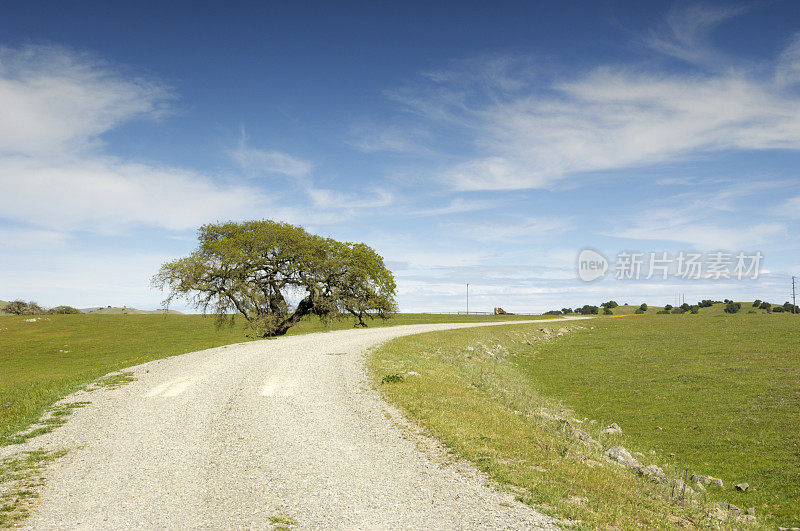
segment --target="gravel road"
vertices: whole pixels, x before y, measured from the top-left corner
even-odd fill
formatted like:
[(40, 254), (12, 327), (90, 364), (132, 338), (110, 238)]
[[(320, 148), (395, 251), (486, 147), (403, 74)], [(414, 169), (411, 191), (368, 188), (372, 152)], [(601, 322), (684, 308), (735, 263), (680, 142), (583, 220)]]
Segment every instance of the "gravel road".
[(39, 504), (24, 525), (41, 528), (271, 528), (270, 517), (289, 516), (298, 527), (363, 529), (386, 528), (553, 528), (554, 521), (489, 486), (484, 476), (468, 465), (445, 459), (441, 448), (420, 434), (369, 385), (364, 368), (364, 351), (390, 339), (415, 333), (485, 325), (481, 324), (434, 324), (337, 331), (238, 344), (191, 353), (132, 367), (137, 380), (118, 389), (76, 393), (67, 400), (93, 400), (89, 406), (75, 410), (67, 425), (19, 446), (1, 448), (0, 457), (16, 449), (69, 448), (68, 455), (49, 466)]

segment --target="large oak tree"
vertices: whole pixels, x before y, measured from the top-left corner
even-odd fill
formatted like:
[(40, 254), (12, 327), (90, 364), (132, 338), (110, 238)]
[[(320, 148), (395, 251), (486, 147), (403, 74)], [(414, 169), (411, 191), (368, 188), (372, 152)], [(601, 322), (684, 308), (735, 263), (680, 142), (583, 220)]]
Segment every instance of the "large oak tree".
[(395, 296), (396, 285), (392, 274), (385, 266), (382, 257), (366, 244), (343, 242), (311, 234), (302, 228), (285, 223), (264, 220), (238, 223), (207, 224), (199, 229), (199, 247), (188, 256), (164, 264), (153, 280), (153, 285), (170, 291), (166, 303), (177, 297), (185, 298), (205, 312), (210, 310), (222, 317), (237, 314), (244, 316), (257, 338), (281, 335), (307, 315), (315, 315), (324, 319), (349, 314), (356, 318), (356, 325), (365, 326), (364, 317), (388, 318), (396, 309)]

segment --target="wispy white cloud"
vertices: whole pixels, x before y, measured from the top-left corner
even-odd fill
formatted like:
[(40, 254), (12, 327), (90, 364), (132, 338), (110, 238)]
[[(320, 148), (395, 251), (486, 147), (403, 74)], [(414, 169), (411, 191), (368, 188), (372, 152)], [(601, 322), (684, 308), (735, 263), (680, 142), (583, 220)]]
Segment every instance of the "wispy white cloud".
[(56, 232), (83, 230), (95, 232), (113, 232), (136, 225), (181, 230), (196, 227), (204, 222), (259, 214), (271, 203), (259, 192), (251, 187), (219, 185), (208, 177), (187, 169), (134, 162), (102, 154), (102, 136), (123, 123), (137, 118), (158, 119), (168, 111), (167, 104), (172, 96), (169, 89), (156, 82), (128, 75), (88, 55), (57, 47), (29, 47), (18, 49), (0, 48), (0, 107), (3, 113), (0, 131), (0, 218), (48, 229), (53, 232), (28, 232), (29, 242), (57, 241)]
[[(590, 71), (556, 77), (537, 76), (528, 62), (485, 57), (473, 61), (470, 69), (458, 68), (424, 76), (424, 81), (391, 93), (390, 97), (421, 118), (420, 123), (437, 133), (444, 155), (461, 159), (438, 171), (439, 178), (455, 190), (505, 190), (554, 187), (567, 176), (642, 167), (734, 150), (800, 149), (800, 96), (776, 81), (775, 76), (788, 81), (795, 73), (796, 42), (792, 41), (775, 73), (765, 75), (762, 69), (742, 67), (722, 69), (708, 68), (692, 73), (662, 73), (647, 65), (601, 66)], [(710, 26), (743, 11), (739, 9), (703, 10), (683, 15), (693, 23), (684, 28), (679, 21), (672, 22), (674, 40), (690, 49)]]
[(720, 61), (722, 55), (709, 43), (711, 31), (719, 25), (727, 20), (741, 15), (752, 9), (752, 5), (731, 3), (726, 5), (700, 4), (685, 6), (673, 6), (670, 10), (666, 19), (665, 30), (652, 32), (645, 40), (645, 44), (657, 52), (683, 60), (687, 62), (713, 68), (720, 66), (725, 61)]
[(4, 116), (0, 123), (0, 154), (48, 154), (90, 147), (98, 143), (102, 134), (124, 122), (135, 118), (156, 119), (164, 115), (172, 95), (170, 89), (162, 84), (140, 77), (125, 76), (103, 61), (59, 47), (28, 47), (16, 49), (2, 47), (0, 51), (0, 104)]
[(279, 151), (271, 151), (253, 148), (248, 145), (246, 131), (242, 128), (239, 142), (236, 148), (229, 151), (231, 158), (242, 168), (252, 174), (257, 175), (279, 174), (296, 178), (306, 178), (311, 174), (314, 168), (313, 164)]
[(415, 210), (410, 213), (411, 216), (417, 216), (421, 217), (430, 216), (436, 216), (434, 217), (484, 210), (494, 207), (497, 203), (493, 201), (483, 200), (466, 200), (459, 197), (452, 200), (444, 206), (426, 209)]
[(709, 250), (714, 249), (723, 249), (735, 251), (751, 251), (787, 235), (788, 230), (785, 224), (775, 222), (733, 227), (722, 227), (716, 224), (708, 223), (675, 221), (662, 225), (650, 220), (645, 220), (636, 223), (632, 226), (615, 233), (616, 237), (629, 239), (686, 243), (693, 249)]
[(776, 71), (776, 80), (778, 84), (782, 86), (787, 85), (792, 85), (800, 83), (800, 32), (794, 34), (780, 57)]
[(372, 192), (362, 193), (352, 193), (342, 192), (328, 189), (308, 187), (307, 192), (317, 207), (328, 208), (360, 209), (369, 208), (378, 208), (387, 206), (393, 203), (394, 199), (393, 195), (387, 191), (381, 190), (376, 190)]
[(782, 188), (786, 183), (779, 181), (755, 181), (741, 184), (730, 183), (712, 192), (704, 193), (696, 191), (675, 195), (663, 200), (643, 204), (635, 216), (621, 218), (613, 231), (603, 233), (608, 236), (624, 239), (682, 243), (699, 250), (727, 249), (732, 250), (753, 250), (786, 237), (788, 233), (787, 224), (777, 221), (756, 221), (750, 218), (740, 219), (739, 213), (749, 211), (744, 204), (751, 200), (754, 195), (764, 191)]
[(424, 129), (414, 127), (407, 129), (395, 126), (381, 127), (371, 125), (354, 128), (351, 133), (352, 139), (350, 144), (360, 150), (368, 153), (379, 152), (412, 153), (416, 154), (425, 153), (430, 153), (430, 148), (424, 144), (430, 137), (430, 132)]
[(786, 200), (774, 210), (775, 213), (783, 217), (794, 219), (800, 219), (800, 196), (795, 196)]
[(65, 246), (69, 238), (67, 234), (58, 231), (23, 228), (0, 228), (0, 247), (13, 248), (60, 248)]
[(453, 232), (461, 237), (483, 242), (512, 242), (522, 240), (528, 241), (558, 234), (564, 232), (569, 226), (568, 222), (562, 219), (548, 218), (526, 217), (522, 218), (511, 218), (468, 221), (448, 222), (443, 225), (449, 227)]
[(0, 186), (4, 191), (0, 196), (0, 216), (10, 219), (56, 230), (85, 230), (97, 232), (112, 232), (134, 226), (160, 227), (172, 230), (195, 228), (205, 222), (259, 215), (270, 202), (262, 193), (247, 187), (223, 187), (200, 175), (183, 169), (131, 163), (114, 158), (95, 156), (69, 160), (0, 156)]
[(313, 164), (281, 152), (270, 151), (252, 147), (248, 144), (246, 133), (243, 128), (237, 148), (228, 152), (234, 161), (243, 169), (250, 172), (251, 176), (259, 177), (273, 173), (278, 173), (292, 178), (291, 182), (306, 194), (316, 208), (353, 210), (383, 207), (393, 203), (395, 197), (388, 191), (380, 188), (362, 189), (357, 192), (349, 192), (319, 187), (315, 181)]

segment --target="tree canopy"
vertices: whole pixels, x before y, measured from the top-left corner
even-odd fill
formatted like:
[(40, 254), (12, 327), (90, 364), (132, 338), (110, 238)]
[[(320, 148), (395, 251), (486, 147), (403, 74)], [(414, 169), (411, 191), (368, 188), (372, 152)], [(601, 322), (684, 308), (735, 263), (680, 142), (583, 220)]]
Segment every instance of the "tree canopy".
[[(205, 312), (210, 310), (222, 317), (237, 314), (244, 316), (257, 338), (281, 335), (307, 315), (316, 315), (323, 319), (348, 314), (354, 316), (357, 325), (365, 326), (364, 317), (388, 317), (396, 310), (394, 277), (384, 264), (382, 257), (366, 244), (343, 242), (311, 234), (301, 227), (267, 220), (236, 223), (208, 224), (201, 227), (198, 234), (199, 246), (189, 256), (165, 263), (153, 280), (154, 286), (170, 290), (166, 304), (177, 297), (184, 298)], [(289, 303), (292, 299), (297, 300), (296, 306)]]

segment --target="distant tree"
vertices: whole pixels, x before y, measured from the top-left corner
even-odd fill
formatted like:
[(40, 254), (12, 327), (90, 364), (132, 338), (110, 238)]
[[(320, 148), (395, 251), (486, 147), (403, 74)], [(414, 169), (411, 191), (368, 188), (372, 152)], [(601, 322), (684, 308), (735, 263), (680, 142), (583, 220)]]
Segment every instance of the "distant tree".
[(783, 308), (785, 312), (796, 313), (800, 313), (800, 308), (796, 306), (789, 302), (785, 302), (783, 306)]
[(604, 308), (603, 313), (605, 315), (613, 315), (613, 311), (609, 308), (605, 307), (607, 308)]
[(703, 307), (709, 307), (713, 306), (714, 302), (714, 301), (706, 299), (707, 300), (703, 300), (698, 303), (698, 306), (702, 308)]
[(757, 299), (753, 302), (752, 306), (756, 308), (760, 307), (762, 301), (758, 299)]
[(571, 308), (565, 307), (566, 308), (562, 308), (561, 311), (564, 314), (568, 314), (573, 313), (573, 310)]
[(690, 313), (693, 314), (698, 314), (699, 312), (699, 306), (695, 305), (690, 308)]
[(579, 309), (578, 310), (579, 313), (583, 315), (597, 315), (600, 309), (596, 306), (590, 305), (585, 305)]
[(682, 307), (675, 307), (677, 308), (673, 308), (671, 311), (672, 314), (681, 314), (685, 313), (686, 309), (685, 311)]
[[(265, 337), (282, 335), (306, 316), (314, 315), (324, 319), (349, 314), (355, 317), (357, 326), (366, 326), (364, 316), (388, 318), (397, 309), (394, 299), (396, 287), (392, 273), (385, 266), (382, 258), (368, 245), (341, 242), (309, 233), (301, 227), (266, 220), (237, 223), (209, 224), (199, 228), (199, 247), (188, 256), (164, 264), (153, 280), (154, 286), (170, 290), (165, 304), (177, 297), (185, 298), (205, 312), (210, 308), (223, 320), (234, 314), (240, 314), (247, 320), (254, 336)], [(300, 297), (292, 309), (288, 297)]]
[(59, 306), (53, 308), (48, 311), (48, 313), (53, 314), (81, 314), (80, 310), (70, 306), (63, 305)]
[(728, 299), (724, 299), (723, 303), (728, 304), (733, 302), (733, 301)]
[(765, 301), (759, 305), (760, 310), (761, 309), (763, 309), (768, 311), (769, 312), (771, 308), (772, 305), (769, 303)]
[(689, 311), (690, 307), (691, 306), (687, 303), (683, 303), (680, 307), (684, 312), (687, 311)]
[(618, 307), (619, 305), (616, 301), (610, 300), (612, 301), (605, 302), (601, 304), (601, 307), (608, 309), (610, 309)]
[(725, 306), (724, 311), (726, 313), (733, 314), (738, 312), (741, 308), (741, 304), (732, 301), (728, 301)]
[(648, 306), (646, 303), (642, 303), (639, 308), (642, 312), (646, 312), (648, 308)]
[(665, 307), (664, 305), (664, 310), (668, 311), (672, 310), (673, 306), (669, 304), (668, 303)]
[(44, 314), (45, 310), (40, 305), (33, 301), (26, 302), (21, 300), (16, 300), (8, 303), (4, 309), (5, 312), (16, 315), (37, 315)]
[(544, 315), (562, 315), (562, 311), (558, 310), (552, 310), (545, 312)]

